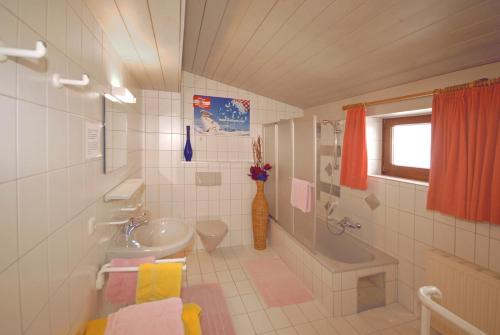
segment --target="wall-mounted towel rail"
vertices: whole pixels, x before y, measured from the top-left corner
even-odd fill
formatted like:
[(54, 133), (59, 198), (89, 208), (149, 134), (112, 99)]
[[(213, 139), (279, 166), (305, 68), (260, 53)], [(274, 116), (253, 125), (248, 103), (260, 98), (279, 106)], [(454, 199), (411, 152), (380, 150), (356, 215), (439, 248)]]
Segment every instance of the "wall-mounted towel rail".
[[(304, 180), (308, 182), (310, 187), (315, 188), (315, 183), (313, 182), (309, 182), (306, 180)], [(294, 178), (295, 177), (290, 177), (287, 179), (291, 182)], [(299, 179), (301, 178), (297, 178), (295, 179)]]
[(468, 322), (464, 320), (444, 307), (432, 300), (433, 296), (440, 298), (443, 296), (441, 292), (436, 286), (423, 286), (418, 291), (418, 296), (422, 304), (421, 321), (421, 326), (420, 335), (430, 335), (431, 319), (431, 311), (434, 312), (457, 326), (471, 335), (487, 335), (487, 334)]
[(54, 74), (52, 77), (52, 82), (54, 87), (60, 88), (64, 86), (65, 85), (82, 87), (86, 86), (90, 83), (90, 79), (88, 75), (87, 74), (83, 74), (81, 80), (78, 80), (61, 78), (59, 74)]
[(0, 41), (0, 62), (7, 60), (7, 57), (11, 56), (11, 57), (34, 58), (36, 59), (44, 57), (46, 55), (47, 49), (45, 42), (41, 41), (37, 41), (35, 45), (35, 49), (31, 50), (24, 49), (14, 48), (3, 47)]
[[(97, 274), (96, 283), (96, 290), (100, 290), (104, 287), (105, 277), (105, 273), (118, 272), (137, 272), (140, 267), (112, 267), (110, 263), (105, 263), (101, 268)], [(182, 263), (184, 272), (187, 268), (186, 263), (186, 257), (181, 258), (165, 259), (155, 260), (155, 264), (166, 263)]]

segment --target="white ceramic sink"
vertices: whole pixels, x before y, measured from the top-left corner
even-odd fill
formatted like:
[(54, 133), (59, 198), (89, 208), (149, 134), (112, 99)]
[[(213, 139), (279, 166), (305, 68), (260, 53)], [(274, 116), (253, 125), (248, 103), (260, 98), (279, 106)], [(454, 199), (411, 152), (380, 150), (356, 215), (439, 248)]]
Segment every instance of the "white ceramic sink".
[(148, 256), (153, 256), (157, 258), (165, 257), (176, 253), (183, 250), (192, 240), (194, 233), (193, 228), (186, 224), (181, 220), (170, 218), (161, 218), (152, 221), (135, 229), (130, 237), (140, 243), (140, 247), (135, 246), (125, 241), (125, 235), (121, 232), (115, 237), (107, 251), (107, 258), (130, 258)]

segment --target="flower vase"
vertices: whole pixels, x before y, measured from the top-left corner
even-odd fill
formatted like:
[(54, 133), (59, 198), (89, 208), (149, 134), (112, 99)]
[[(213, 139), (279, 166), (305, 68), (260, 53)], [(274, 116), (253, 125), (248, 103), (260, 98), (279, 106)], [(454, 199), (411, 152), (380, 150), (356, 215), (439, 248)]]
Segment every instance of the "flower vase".
[(257, 250), (262, 250), (266, 249), (267, 235), (269, 215), (269, 206), (264, 194), (264, 181), (256, 181), (257, 191), (252, 203), (252, 222), (253, 230), (254, 248)]
[(193, 152), (190, 139), (190, 126), (186, 126), (186, 141), (184, 149), (184, 155), (185, 161), (191, 161), (193, 154)]

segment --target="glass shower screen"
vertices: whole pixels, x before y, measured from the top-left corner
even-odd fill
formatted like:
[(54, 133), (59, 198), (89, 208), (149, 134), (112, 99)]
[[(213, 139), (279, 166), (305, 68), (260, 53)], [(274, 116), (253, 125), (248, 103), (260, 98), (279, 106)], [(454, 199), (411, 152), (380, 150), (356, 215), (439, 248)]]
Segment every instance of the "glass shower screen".
[[(264, 146), (266, 162), (270, 162), (274, 167), (271, 173), (272, 177), (266, 183), (266, 195), (269, 200), (271, 214), (283, 228), (310, 249), (314, 251), (314, 242), (316, 226), (315, 222), (316, 180), (316, 134), (317, 130), (316, 117), (290, 120), (282, 120), (276, 124), (269, 124), (264, 126)], [(290, 205), (291, 184), (294, 177), (308, 181), (313, 186), (312, 195), (312, 210), (308, 213), (304, 213)]]

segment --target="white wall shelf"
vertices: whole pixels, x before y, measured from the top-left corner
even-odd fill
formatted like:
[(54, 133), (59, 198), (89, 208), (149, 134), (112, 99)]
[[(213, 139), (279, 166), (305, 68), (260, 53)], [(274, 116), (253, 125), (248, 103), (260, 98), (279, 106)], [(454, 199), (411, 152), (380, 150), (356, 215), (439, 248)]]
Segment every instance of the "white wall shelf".
[(144, 185), (144, 180), (139, 178), (135, 179), (128, 179), (116, 187), (105, 195), (104, 198), (105, 201), (120, 200), (127, 200), (131, 199), (134, 194)]

